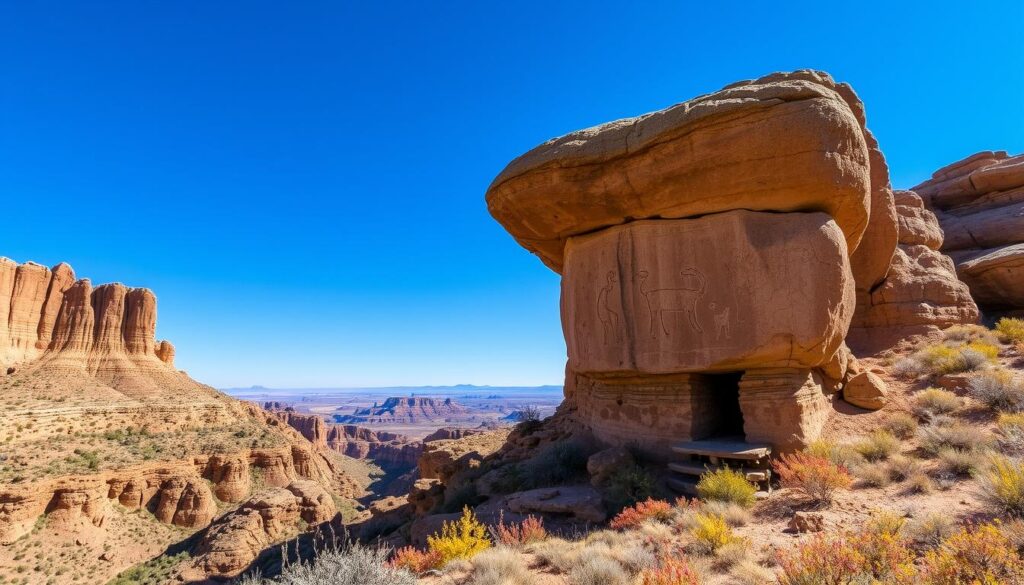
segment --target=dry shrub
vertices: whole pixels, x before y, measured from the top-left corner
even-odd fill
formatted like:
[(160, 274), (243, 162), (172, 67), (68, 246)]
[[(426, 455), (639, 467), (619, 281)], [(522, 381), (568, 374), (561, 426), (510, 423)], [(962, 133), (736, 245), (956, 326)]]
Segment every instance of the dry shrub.
[(999, 440), (1000, 444), (1005, 451), (1018, 454), (1024, 454), (1024, 413), (1001, 413), (997, 421), (997, 425), (1000, 436)]
[(942, 472), (959, 477), (971, 477), (984, 463), (984, 454), (972, 451), (955, 448), (943, 448), (938, 451), (937, 455), (939, 462), (939, 467)]
[(909, 585), (916, 582), (914, 575), (913, 555), (902, 536), (881, 530), (864, 529), (854, 534), (842, 534), (827, 536), (821, 533), (789, 550), (779, 552), (777, 559), (781, 569), (779, 580), (780, 585), (844, 585), (856, 583), (883, 583), (897, 585)]
[(623, 567), (616, 561), (604, 555), (582, 555), (568, 572), (568, 580), (571, 585), (630, 585), (632, 579)]
[(673, 518), (673, 507), (668, 501), (649, 499), (623, 510), (610, 522), (610, 528), (617, 530), (622, 530), (635, 528), (650, 520), (662, 522), (667, 522)]
[(1011, 584), (1024, 582), (1024, 561), (1005, 536), (992, 523), (987, 525), (966, 527), (944, 541), (940, 547), (925, 554), (919, 582), (928, 585), (993, 584)]
[(847, 469), (851, 469), (862, 463), (864, 459), (851, 445), (845, 444), (838, 444), (834, 442), (823, 439), (819, 439), (810, 444), (806, 450), (809, 454), (828, 459), (837, 465)]
[(533, 579), (521, 555), (514, 550), (504, 546), (500, 546), (483, 551), (472, 559), (473, 573), (468, 585), (531, 585)]
[(886, 459), (898, 451), (900, 445), (899, 441), (893, 434), (886, 430), (882, 429), (878, 429), (855, 444), (853, 448), (868, 461), (880, 461)]
[(906, 439), (913, 436), (918, 426), (918, 422), (916, 418), (909, 414), (904, 412), (896, 412), (889, 416), (883, 424), (883, 428), (889, 432), (894, 436), (901, 439)]
[(548, 534), (543, 524), (543, 520), (530, 514), (521, 523), (505, 523), (502, 511), (498, 524), (493, 528), (497, 542), (508, 547), (518, 547), (547, 539)]
[(472, 510), (468, 506), (463, 509), (462, 515), (457, 521), (444, 523), (440, 534), (428, 536), (428, 550), (432, 553), (439, 555), (441, 566), (455, 559), (470, 559), (478, 553), (491, 547), (492, 543), (487, 534), (487, 528), (476, 517)]
[(664, 523), (653, 521), (649, 521), (640, 525), (636, 532), (636, 536), (639, 537), (644, 544), (658, 550), (672, 543), (675, 539), (676, 535), (672, 527)]
[(432, 569), (438, 568), (442, 564), (440, 554), (435, 551), (422, 551), (410, 546), (398, 549), (388, 563), (393, 567), (405, 569), (415, 574), (420, 574)]
[(645, 570), (641, 575), (641, 584), (646, 585), (700, 585), (701, 581), (698, 574), (684, 558), (671, 557), (664, 559), (657, 568)]
[(569, 571), (579, 560), (581, 548), (580, 544), (567, 541), (561, 538), (550, 538), (541, 542), (530, 545), (525, 549), (534, 555), (541, 565), (550, 567), (558, 572), (564, 573)]
[(995, 329), (1002, 339), (1010, 343), (1019, 344), (1024, 343), (1024, 319), (1016, 318), (1001, 318), (997, 323)]
[(862, 486), (880, 488), (889, 485), (891, 481), (889, 466), (882, 462), (867, 462), (854, 469), (853, 475), (860, 481)]
[(961, 399), (954, 393), (943, 389), (930, 387), (916, 394), (914, 397), (915, 412), (924, 418), (930, 418), (938, 415), (949, 414), (961, 407)]
[(830, 504), (836, 490), (849, 488), (852, 482), (852, 478), (846, 468), (838, 465), (824, 457), (804, 452), (799, 452), (788, 455), (783, 455), (776, 464), (775, 468), (783, 486), (793, 488), (807, 495), (815, 502), (821, 504)]
[(944, 419), (938, 419), (931, 424), (923, 426), (918, 430), (918, 439), (920, 448), (926, 453), (933, 456), (938, 454), (943, 448), (953, 448), (968, 451), (980, 451), (987, 447), (989, 439), (984, 431), (974, 426), (968, 425), (958, 421), (951, 421)]
[(757, 487), (746, 479), (742, 472), (726, 468), (722, 468), (701, 475), (697, 485), (697, 493), (702, 500), (729, 502), (749, 508), (755, 503)]
[(980, 483), (983, 496), (989, 505), (998, 512), (1004, 513), (1019, 518), (1024, 518), (1024, 466), (1021, 462), (1002, 455), (993, 455), (990, 460), (989, 468), (979, 474)]
[(775, 573), (752, 559), (747, 559), (733, 567), (730, 571), (730, 576), (742, 585), (763, 585), (776, 582)]
[(950, 374), (976, 370), (998, 357), (999, 347), (989, 341), (975, 340), (965, 344), (947, 343), (929, 345), (916, 352), (912, 357), (919, 364), (921, 372), (934, 375)]
[(927, 473), (920, 471), (908, 477), (906, 481), (906, 489), (908, 493), (925, 494), (933, 492), (935, 488), (934, 482), (930, 476)]
[(968, 343), (974, 341), (980, 341), (992, 344), (998, 340), (997, 336), (990, 330), (983, 326), (974, 324), (965, 324), (952, 326), (943, 331), (943, 338), (948, 341), (964, 343)]
[(728, 572), (734, 567), (746, 560), (750, 554), (751, 546), (749, 540), (739, 538), (722, 546), (716, 551), (713, 566), (720, 572)]
[[(255, 582), (264, 585), (415, 585), (416, 577), (406, 569), (395, 567), (386, 562), (388, 550), (381, 548), (374, 548), (358, 545), (354, 545), (343, 548), (331, 549), (320, 552), (314, 561), (288, 565), (275, 580), (261, 579)], [(254, 585), (253, 580), (245, 581)]]
[(948, 513), (937, 512), (933, 511), (919, 517), (911, 519), (904, 524), (903, 533), (906, 537), (917, 544), (933, 548), (938, 546), (946, 539), (957, 531), (957, 525)]
[(733, 533), (727, 522), (720, 516), (704, 513), (697, 513), (694, 518), (694, 525), (689, 531), (694, 540), (694, 551), (703, 554), (713, 554), (723, 546), (737, 541), (737, 537)]
[(999, 368), (977, 373), (969, 380), (969, 387), (970, 395), (990, 409), (1007, 412), (1018, 412), (1024, 409), (1024, 383), (1014, 377), (1013, 373), (1003, 368)]
[(750, 511), (742, 506), (731, 502), (724, 502), (712, 501), (704, 504), (701, 508), (703, 512), (720, 516), (732, 527), (740, 527), (752, 522), (752, 515)]
[(895, 481), (904, 481), (920, 473), (924, 472), (924, 466), (919, 460), (902, 455), (898, 455), (889, 459), (887, 463), (886, 468), (891, 479)]

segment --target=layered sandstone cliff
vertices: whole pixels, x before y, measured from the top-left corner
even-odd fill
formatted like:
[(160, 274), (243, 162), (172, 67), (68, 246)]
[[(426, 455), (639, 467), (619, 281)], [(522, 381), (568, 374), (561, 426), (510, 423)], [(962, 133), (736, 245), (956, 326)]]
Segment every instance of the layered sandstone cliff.
[[(258, 491), (307, 479), (343, 498), (361, 495), (364, 489), (345, 473), (348, 463), (322, 445), (311, 442), (273, 415), (197, 382), (173, 367), (173, 346), (156, 340), (156, 297), (150, 290), (114, 284), (93, 287), (87, 279), (77, 280), (66, 263), (49, 269), (36, 264), (0, 260), (0, 442), (4, 447), (0, 462), (0, 567), (14, 563), (13, 541), (79, 540), (106, 552), (88, 558), (89, 564), (71, 568), (53, 583), (104, 583), (122, 569), (148, 559), (151, 554), (216, 520), (224, 505), (242, 501)], [(146, 535), (146, 547), (122, 546), (134, 534)], [(149, 513), (130, 515), (140, 509)]]
[(371, 460), (381, 466), (391, 468), (413, 468), (423, 450), (423, 443), (401, 434), (382, 431), (376, 431), (354, 425), (327, 424), (322, 417), (310, 414), (301, 414), (289, 409), (273, 411), (275, 416), (296, 430), (312, 443), (338, 452), (354, 459)]
[(937, 170), (930, 179), (913, 188), (936, 214), (945, 234), (941, 249), (953, 258), (959, 276), (969, 287), (976, 302), (984, 307), (999, 310), (1024, 310), (1024, 155), (1010, 156), (1004, 151), (983, 151)]
[(335, 415), (335, 421), (340, 423), (409, 424), (438, 421), (443, 422), (466, 414), (469, 410), (449, 398), (443, 399), (438, 399), (430, 397), (390, 397), (380, 404), (376, 404), (372, 407), (356, 409), (351, 415)]
[(156, 361), (173, 365), (174, 349), (169, 342), (155, 340), (156, 316), (156, 296), (148, 289), (127, 287), (117, 282), (93, 287), (88, 279), (77, 280), (71, 267), (62, 262), (51, 269), (31, 262), (20, 265), (6, 258), (0, 258), (0, 367), (7, 368), (50, 355), (59, 355), (67, 365), (80, 365), (92, 373), (121, 366), (120, 361), (127, 361), (138, 367)]

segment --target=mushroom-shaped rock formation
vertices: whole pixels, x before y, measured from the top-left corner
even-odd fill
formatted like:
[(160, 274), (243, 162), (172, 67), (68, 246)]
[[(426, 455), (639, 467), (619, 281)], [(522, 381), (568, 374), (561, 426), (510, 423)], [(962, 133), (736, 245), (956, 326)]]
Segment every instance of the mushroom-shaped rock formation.
[(975, 301), (985, 309), (1018, 311), (1024, 309), (1024, 155), (1010, 156), (1004, 151), (984, 151), (937, 170), (930, 179), (913, 188), (936, 214), (945, 236), (941, 250), (953, 257), (959, 277), (969, 286)]
[(847, 376), (851, 356), (844, 343), (858, 301), (886, 279), (897, 246), (898, 223), (886, 165), (876, 142), (866, 128), (863, 107), (851, 88), (818, 71), (798, 71), (742, 82), (661, 111), (578, 131), (545, 143), (513, 161), (492, 183), (486, 197), (490, 213), (524, 246), (562, 276), (562, 322), (568, 350), (566, 397), (578, 407), (578, 416), (605, 444), (634, 444), (651, 456), (666, 457), (674, 442), (724, 437), (769, 444), (780, 450), (798, 449), (817, 437), (830, 410), (824, 388), (837, 389)]

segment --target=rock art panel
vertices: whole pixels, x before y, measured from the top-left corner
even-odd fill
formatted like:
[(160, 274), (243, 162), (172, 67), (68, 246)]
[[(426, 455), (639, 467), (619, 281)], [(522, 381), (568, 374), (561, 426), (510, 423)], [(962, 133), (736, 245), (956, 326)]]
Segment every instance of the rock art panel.
[(771, 214), (746, 211), (735, 211), (688, 220), (639, 221), (568, 240), (562, 291), (562, 317), (571, 366), (577, 372), (598, 377), (625, 374), (668, 374), (686, 372), (743, 370), (752, 367), (816, 367), (827, 361), (841, 345), (854, 310), (854, 286), (842, 232), (830, 217), (822, 213)]

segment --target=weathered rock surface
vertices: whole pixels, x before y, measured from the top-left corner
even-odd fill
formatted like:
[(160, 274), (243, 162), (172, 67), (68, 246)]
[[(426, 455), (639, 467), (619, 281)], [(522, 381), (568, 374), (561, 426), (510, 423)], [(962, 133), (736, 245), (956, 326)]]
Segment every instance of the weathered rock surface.
[(939, 251), (943, 241), (943, 233), (934, 214), (925, 207), (920, 197), (912, 191), (896, 191), (899, 231), (899, 242), (885, 280), (873, 289), (867, 297), (860, 299), (848, 340), (853, 348), (870, 353), (894, 345), (900, 341), (918, 335), (923, 335), (952, 325), (977, 322), (979, 312), (966, 285), (959, 280), (952, 260)]
[(6, 258), (0, 258), (0, 367), (4, 368), (59, 353), (66, 363), (70, 360), (94, 373), (98, 371), (130, 367), (143, 368), (150, 366), (149, 361), (170, 363), (173, 359), (173, 348), (155, 340), (156, 296), (148, 289), (130, 289), (119, 283), (102, 285), (94, 289), (88, 279), (76, 281), (72, 270), (67, 264), (59, 264), (51, 270), (31, 262), (19, 265)]
[(491, 214), (524, 246), (557, 272), (562, 271), (565, 240), (637, 219), (692, 217), (736, 209), (777, 212), (822, 211), (835, 219), (851, 252), (856, 250), (868, 225), (872, 198), (872, 172), (861, 104), (849, 87), (834, 82), (826, 73), (801, 71), (742, 82), (660, 111), (583, 130), (550, 140), (511, 162), (489, 187), (486, 200)]
[(326, 439), (327, 447), (356, 459), (368, 459), (386, 467), (414, 467), (423, 451), (423, 443), (400, 434), (381, 431), (375, 431), (353, 425), (330, 425)]
[(551, 488), (541, 488), (513, 494), (506, 499), (506, 506), (510, 511), (521, 514), (546, 514), (568, 516), (578, 521), (596, 523), (603, 522), (607, 517), (600, 493), (591, 486), (562, 486)]
[(937, 170), (930, 179), (913, 188), (923, 198), (926, 205), (935, 212), (946, 236), (941, 249), (955, 259), (958, 275), (970, 288), (975, 301), (982, 306), (998, 310), (1013, 310), (1024, 308), (1024, 194), (1024, 155), (1010, 156), (1004, 151), (984, 151)]
[(590, 456), (587, 461), (587, 470), (593, 486), (598, 487), (604, 484), (606, 480), (618, 470), (627, 469), (635, 464), (635, 460), (629, 450), (621, 446), (602, 450)]
[(266, 547), (294, 534), (300, 519), (309, 524), (316, 524), (330, 520), (336, 515), (337, 510), (331, 497), (318, 483), (310, 481), (295, 481), (282, 488), (272, 488), (256, 495), (244, 502), (235, 510), (226, 514), (210, 526), (196, 547), (191, 567), (204, 575), (234, 576), (250, 565)]
[(687, 220), (640, 221), (568, 240), (562, 284), (562, 317), (571, 368), (583, 374), (600, 377), (746, 370), (753, 367), (816, 367), (828, 361), (842, 343), (854, 311), (854, 290), (844, 238), (837, 225), (824, 213), (769, 214), (739, 210)]

